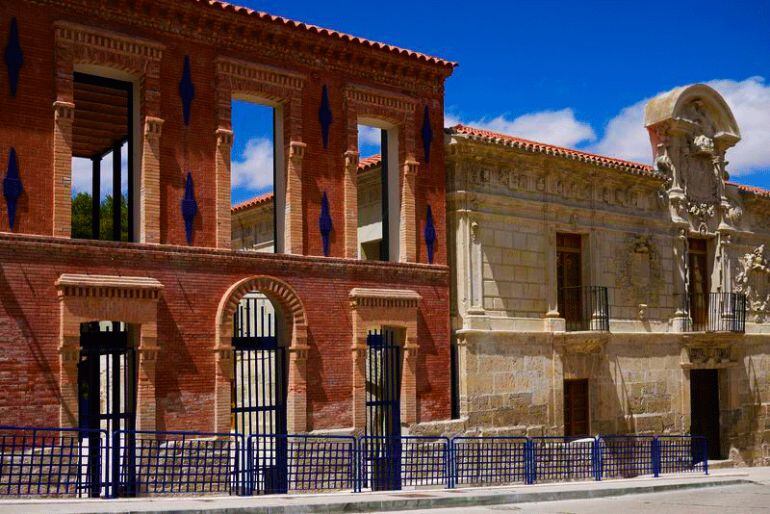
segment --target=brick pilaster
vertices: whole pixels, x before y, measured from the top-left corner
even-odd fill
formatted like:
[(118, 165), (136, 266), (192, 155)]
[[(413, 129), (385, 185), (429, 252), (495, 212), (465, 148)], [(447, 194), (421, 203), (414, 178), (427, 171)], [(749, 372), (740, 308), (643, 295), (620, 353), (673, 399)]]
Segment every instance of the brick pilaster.
[(303, 244), (304, 218), (302, 214), (303, 199), (302, 184), (302, 165), (305, 152), (306, 144), (298, 141), (291, 141), (289, 145), (289, 151), (286, 181), (285, 208), (284, 252), (292, 254), (304, 254)]
[(54, 115), (53, 162), (54, 185), (53, 194), (53, 236), (71, 237), (71, 202), (72, 188), (71, 184), (72, 162), (72, 130), (75, 106), (73, 102), (55, 101), (53, 105)]
[(307, 356), (308, 352), (306, 326), (294, 326), (295, 335), (291, 345), (288, 349), (289, 357), (289, 373), (287, 403), (287, 427), (288, 433), (302, 433), (308, 431), (307, 408)]
[(139, 242), (148, 243), (161, 243), (160, 224), (160, 139), (164, 120), (156, 117), (146, 116), (144, 124), (144, 143), (142, 147), (142, 159), (140, 197), (140, 229)]
[(140, 325), (139, 344), (137, 351), (137, 392), (136, 415), (136, 425), (138, 430), (154, 431), (156, 427), (156, 407), (157, 403), (156, 392), (156, 366), (159, 349), (157, 342), (157, 325), (154, 321)]
[(401, 182), (402, 189), (400, 210), (401, 214), (399, 236), (400, 237), (399, 244), (400, 251), (399, 262), (415, 262), (417, 258), (417, 231), (418, 233), (415, 204), (415, 185), (416, 175), (419, 167), (419, 163), (411, 159), (407, 158), (402, 169), (403, 174)]
[(354, 259), (358, 257), (358, 241), (357, 237), (358, 223), (357, 182), (357, 174), (359, 159), (359, 152), (350, 150), (345, 152), (345, 166), (343, 184), (344, 206), (344, 257)]
[(407, 333), (404, 349), (401, 394), (401, 411), (402, 423), (409, 425), (417, 422), (417, 408), (416, 379), (417, 357), (419, 345), (415, 334)]
[(233, 141), (233, 131), (225, 128), (218, 128), (216, 134), (215, 177), (216, 199), (216, 242), (217, 248), (230, 249), (232, 240), (231, 217), (231, 152)]

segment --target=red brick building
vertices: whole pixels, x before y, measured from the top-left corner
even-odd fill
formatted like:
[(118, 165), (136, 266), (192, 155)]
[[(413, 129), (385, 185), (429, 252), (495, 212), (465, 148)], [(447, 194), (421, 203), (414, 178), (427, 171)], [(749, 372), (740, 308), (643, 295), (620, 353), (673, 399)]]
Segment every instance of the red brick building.
[[(233, 316), (245, 295), (257, 292), (269, 298), (278, 313), (278, 345), (285, 353), (285, 397), (285, 429), (290, 433), (337, 428), (366, 429), (367, 333), (391, 328), (401, 349), (400, 420), (403, 426), (450, 417), (449, 277), (446, 252), (444, 160), (442, 138), (444, 81), (454, 69), (452, 62), (215, 1), (191, 0), (31, 0), (0, 3), (0, 41), (10, 49), (0, 75), (0, 167), (6, 186), (0, 225), (0, 416), (2, 425), (82, 426), (89, 331), (109, 320), (124, 340), (111, 339), (107, 346), (125, 356), (114, 368), (97, 370), (103, 385), (112, 372), (132, 377), (115, 381), (123, 395), (113, 409), (130, 416), (137, 429), (229, 431), (236, 406)], [(230, 251), (230, 201), (231, 99), (245, 98), (274, 107), (276, 115), (277, 254)], [(356, 214), (357, 125), (363, 121), (381, 128), (390, 135), (391, 193), (389, 262), (358, 261)], [(128, 220), (112, 217), (117, 241), (73, 238), (72, 157), (89, 157), (95, 163), (116, 145), (126, 145), (128, 177), (114, 167), (113, 181), (126, 183)], [(99, 203), (91, 215), (99, 236)], [(92, 177), (97, 192), (101, 170)]]

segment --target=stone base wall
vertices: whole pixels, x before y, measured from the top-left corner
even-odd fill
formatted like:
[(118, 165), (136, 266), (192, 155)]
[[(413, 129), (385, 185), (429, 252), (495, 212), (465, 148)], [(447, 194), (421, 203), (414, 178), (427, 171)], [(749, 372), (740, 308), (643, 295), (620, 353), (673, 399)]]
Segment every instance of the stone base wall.
[[(770, 335), (623, 334), (597, 335), (553, 333), (476, 332), (459, 336), (460, 419), (441, 423), (426, 423), (410, 428), (412, 434), (475, 435), (562, 435), (564, 431), (563, 383), (565, 379), (589, 379), (590, 434), (685, 434), (690, 432), (690, 369), (719, 368), (720, 423), (722, 455), (741, 465), (767, 465), (770, 461)], [(708, 348), (727, 348), (722, 354), (710, 354)], [(722, 355), (722, 361), (716, 361), (713, 355)], [(698, 361), (705, 353), (706, 361)]]

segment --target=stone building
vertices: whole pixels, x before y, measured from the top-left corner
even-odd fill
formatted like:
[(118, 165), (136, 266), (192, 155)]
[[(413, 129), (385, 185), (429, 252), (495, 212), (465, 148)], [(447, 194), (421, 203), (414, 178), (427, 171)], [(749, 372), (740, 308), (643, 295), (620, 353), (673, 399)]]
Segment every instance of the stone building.
[(646, 108), (646, 122), (655, 163), (654, 167), (552, 146), (461, 125), (446, 130), (448, 227), (452, 281), (452, 323), (458, 374), (457, 413), (459, 430), (539, 435), (584, 435), (602, 433), (694, 433), (708, 436), (711, 458), (751, 464), (770, 464), (770, 274), (768, 246), (770, 242), (770, 192), (728, 182), (729, 149), (741, 140), (739, 129), (728, 106), (718, 93), (703, 84), (680, 88), (651, 101)]
[[(216, 1), (26, 0), (0, 3), (0, 39), (8, 50), (0, 74), (0, 156), (5, 192), (0, 217), (0, 409), (3, 425), (121, 428), (164, 430), (300, 432), (339, 429), (360, 433), (373, 430), (366, 412), (370, 338), (387, 337), (398, 359), (401, 402), (390, 402), (391, 429), (450, 417), (449, 273), (445, 246), (425, 237), (426, 226), (445, 238), (444, 147), (442, 143), (444, 81), (455, 68), (452, 62)], [(233, 99), (258, 103), (273, 109), (275, 161), (274, 253), (234, 251), (231, 247), (231, 112)], [(372, 124), (391, 136), (387, 180), (392, 194), (388, 205), (387, 258), (376, 262), (358, 259), (358, 123)], [(75, 195), (76, 160), (86, 161), (90, 196)], [(270, 367), (273, 378), (254, 377), (256, 361)], [(111, 205), (99, 192), (110, 185)]]

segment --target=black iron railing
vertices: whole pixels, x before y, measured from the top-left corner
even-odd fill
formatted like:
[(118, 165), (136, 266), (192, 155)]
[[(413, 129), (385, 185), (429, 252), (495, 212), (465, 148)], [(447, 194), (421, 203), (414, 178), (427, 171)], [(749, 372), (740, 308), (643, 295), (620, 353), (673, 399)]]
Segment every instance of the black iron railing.
[(566, 322), (566, 331), (609, 331), (609, 316), (608, 293), (606, 287), (592, 286), (562, 287), (559, 294), (560, 306), (560, 311)]
[(690, 293), (689, 298), (689, 306), (690, 317), (692, 321), (691, 328), (692, 332), (726, 332), (741, 333), (745, 332), (746, 310), (746, 295), (739, 293), (726, 293), (714, 292), (712, 293)]

